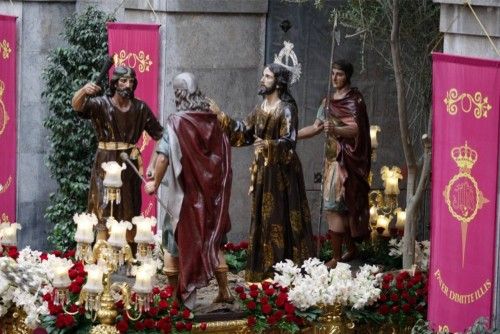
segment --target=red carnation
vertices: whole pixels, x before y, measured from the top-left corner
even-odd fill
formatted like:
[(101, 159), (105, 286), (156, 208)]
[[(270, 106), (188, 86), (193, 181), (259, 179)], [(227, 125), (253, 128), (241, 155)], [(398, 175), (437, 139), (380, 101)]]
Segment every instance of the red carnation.
[(128, 331), (129, 327), (128, 322), (125, 320), (121, 320), (116, 324), (116, 328), (122, 333), (124, 333)]
[(136, 321), (135, 328), (136, 330), (141, 331), (145, 329), (145, 326), (143, 322), (139, 321), (137, 323)]
[(272, 310), (272, 309), (271, 305), (267, 304), (263, 304), (265, 305), (262, 305), (262, 313), (266, 314), (270, 314)]
[(177, 322), (175, 325), (176, 329), (179, 331), (181, 331), (185, 329), (185, 324), (182, 322)]
[(164, 300), (160, 300), (160, 303), (159, 301), (158, 306), (160, 310), (164, 310), (168, 308), (168, 302)]
[(385, 304), (381, 305), (378, 309), (378, 311), (381, 315), (385, 315), (389, 313), (389, 307)]
[(253, 316), (249, 316), (247, 320), (247, 323), (249, 327), (253, 327), (256, 323), (257, 322), (255, 317)]
[(293, 304), (289, 303), (285, 303), (285, 307), (284, 308), (286, 313), (289, 314), (293, 314), (295, 311), (295, 306)]
[(153, 329), (155, 326), (155, 321), (153, 319), (149, 318), (144, 320), (144, 324), (145, 328), (149, 329)]
[(255, 310), (256, 308), (256, 303), (253, 301), (251, 301), (247, 303), (247, 308), (250, 310)]
[(411, 309), (410, 304), (403, 304), (401, 308), (404, 313), (409, 313)]
[(388, 273), (384, 275), (383, 278), (383, 282), (388, 283), (392, 281), (393, 277), (393, 275), (389, 273)]
[(185, 319), (189, 319), (191, 315), (191, 311), (188, 309), (184, 309), (183, 312), (182, 317)]
[(151, 307), (149, 311), (149, 314), (153, 317), (157, 316), (157, 315), (159, 311), (158, 307)]

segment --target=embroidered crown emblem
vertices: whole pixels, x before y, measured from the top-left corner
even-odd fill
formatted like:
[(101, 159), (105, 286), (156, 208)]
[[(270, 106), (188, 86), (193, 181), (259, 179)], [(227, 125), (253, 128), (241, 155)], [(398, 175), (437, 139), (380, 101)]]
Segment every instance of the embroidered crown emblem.
[(464, 146), (456, 147), (451, 150), (451, 155), (453, 159), (456, 163), (460, 170), (460, 172), (469, 173), (476, 162), (478, 157), (477, 153), (478, 152), (468, 146), (466, 141)]

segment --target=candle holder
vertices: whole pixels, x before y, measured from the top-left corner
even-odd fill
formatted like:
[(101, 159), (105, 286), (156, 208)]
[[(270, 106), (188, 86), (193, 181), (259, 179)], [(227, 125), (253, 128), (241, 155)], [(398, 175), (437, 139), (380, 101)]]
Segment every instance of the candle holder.
[[(372, 228), (377, 230), (377, 234), (372, 234), (373, 237), (377, 237), (383, 235), (385, 238), (391, 235), (395, 236), (397, 231), (392, 231), (393, 228), (403, 229), (406, 215), (404, 210), (399, 207), (398, 200), (399, 191), (398, 183), (402, 176), (400, 168), (394, 166), (390, 168), (384, 165), (381, 169), (381, 178), (384, 182), (384, 190), (373, 190), (369, 192), (370, 222)], [(390, 224), (395, 216), (397, 219), (396, 226)]]
[(377, 149), (379, 144), (378, 143), (377, 137), (379, 132), (381, 132), (381, 128), (377, 125), (371, 125), (370, 128), (370, 135), (372, 152), (371, 155), (371, 159), (374, 163), (377, 159)]
[[(83, 260), (85, 264), (85, 270), (88, 274), (87, 281), (80, 292), (76, 306), (83, 307), (98, 324), (91, 329), (90, 334), (107, 333), (119, 333), (114, 326), (118, 313), (115, 306), (115, 300), (112, 293), (117, 293), (124, 304), (127, 316), (132, 320), (138, 320), (144, 312), (149, 311), (152, 300), (153, 279), (156, 273), (156, 266), (151, 257), (151, 261), (146, 261), (137, 269), (136, 280), (132, 288), (125, 282), (112, 282), (111, 275), (126, 263), (128, 274), (133, 264), (138, 261), (133, 257), (131, 246), (126, 241), (126, 230), (132, 227), (132, 223), (124, 221), (118, 222), (112, 217), (107, 220), (107, 226), (110, 230), (110, 237), (106, 240), (97, 240), (92, 248), (92, 241), (88, 243), (87, 232), (83, 233), (84, 237), (78, 238), (77, 247), (78, 258)], [(65, 268), (59, 268), (54, 270), (55, 303), (62, 305), (64, 312), (68, 314), (75, 315), (79, 311), (73, 312), (67, 311), (68, 297), (68, 289), (71, 283), (68, 274), (69, 267)], [(148, 259), (149, 244), (141, 243), (136, 254), (137, 258)], [(89, 217), (79, 215), (78, 222), (84, 221)], [(135, 318), (128, 310), (134, 310)]]
[(121, 203), (121, 186), (122, 188), (121, 172), (126, 169), (126, 165), (123, 162), (121, 166), (115, 161), (111, 161), (107, 162), (102, 162), (101, 167), (105, 172), (105, 176), (103, 180), (104, 194), (103, 203), (110, 204), (110, 217), (113, 217), (113, 202), (117, 204), (117, 205)]

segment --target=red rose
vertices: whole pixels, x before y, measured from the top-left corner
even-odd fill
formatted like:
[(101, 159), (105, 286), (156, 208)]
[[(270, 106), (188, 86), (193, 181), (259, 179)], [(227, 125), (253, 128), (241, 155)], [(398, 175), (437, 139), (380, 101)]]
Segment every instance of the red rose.
[(70, 269), (68, 272), (69, 278), (72, 280), (76, 278), (77, 276), (78, 278), (78, 271), (74, 269)]
[(74, 249), (66, 251), (66, 254), (65, 252), (64, 257), (69, 258), (74, 257), (76, 255), (76, 251), (77, 250)]
[(76, 262), (72, 269), (76, 270), (79, 273), (84, 272), (84, 266), (82, 262), (83, 261), (78, 261), (80, 262)]
[(391, 308), (391, 313), (392, 313), (394, 314), (399, 312), (399, 306), (396, 305)]
[(43, 261), (48, 259), (48, 254), (46, 253), (42, 253), (40, 256), (40, 260)]
[(383, 278), (383, 282), (388, 283), (392, 281), (393, 277), (393, 275), (389, 273), (388, 273), (384, 275)]
[(160, 310), (164, 310), (168, 308), (168, 306), (169, 306), (167, 301), (163, 300), (160, 300), (160, 303), (159, 301), (158, 306)]
[(284, 303), (285, 304), (286, 301), (287, 300), (279, 297), (276, 300), (276, 305), (279, 307), (283, 307)]
[(253, 316), (249, 316), (247, 319), (247, 323), (249, 327), (253, 327), (256, 323), (257, 322), (255, 317)]
[(57, 257), (61, 257), (62, 255), (62, 251), (58, 250), (55, 250), (50, 253), (54, 255)]
[(173, 292), (164, 290), (160, 292), (160, 298), (163, 299), (167, 299), (171, 297)]
[(246, 304), (248, 305), (246, 305), (249, 310), (255, 310), (256, 306), (256, 303), (253, 301), (251, 301)]
[(415, 305), (416, 303), (416, 297), (412, 296), (411, 295), (408, 299), (409, 304), (411, 305)]
[(77, 311), (78, 310), (78, 306), (74, 304), (72, 304), (69, 308), (69, 312), (73, 313)]
[(264, 296), (262, 298), (261, 296), (260, 303), (263, 304), (268, 304), (268, 297)]
[(289, 314), (294, 314), (295, 310), (295, 306), (294, 305), (290, 303), (286, 303), (284, 308), (286, 313)]
[(266, 314), (270, 314), (272, 310), (272, 309), (271, 305), (267, 304), (263, 304), (265, 305), (262, 305), (262, 313)]
[(173, 316), (177, 315), (178, 314), (178, 310), (176, 308), (172, 308), (170, 311), (170, 315)]
[(234, 244), (231, 242), (229, 242), (224, 245), (224, 249), (227, 251), (233, 251), (234, 249)]
[(74, 325), (75, 324), (75, 320), (73, 316), (67, 314), (66, 316), (65, 314), (64, 321), (65, 327), (70, 327)]
[(118, 309), (122, 309), (124, 308), (124, 304), (122, 300), (118, 300), (120, 301), (115, 302), (115, 307)]
[(129, 326), (127, 321), (125, 320), (121, 320), (116, 324), (116, 328), (122, 333), (124, 333), (128, 331)]
[(258, 286), (255, 284), (251, 284), (249, 288), (250, 288), (251, 291), (258, 291)]
[(273, 326), (275, 323), (276, 325), (277, 319), (273, 316), (271, 316), (267, 318), (266, 322), (271, 326)]
[(19, 255), (19, 252), (17, 251), (17, 247), (10, 247), (8, 250), (8, 256), (12, 258), (13, 259), (17, 259)]
[(396, 286), (397, 289), (400, 290), (404, 290), (405, 286), (404, 288), (404, 282), (402, 281), (397, 281)]
[(203, 322), (200, 324), (200, 329), (203, 331), (207, 329), (207, 323)]
[(175, 325), (175, 326), (178, 331), (181, 331), (185, 329), (185, 326), (183, 322), (177, 322)]
[(274, 293), (274, 289), (270, 288), (265, 290), (265, 294), (268, 296), (272, 296)]
[(174, 300), (172, 303), (172, 308), (179, 308), (179, 304), (177, 300)]
[(401, 294), (402, 298), (406, 300), (408, 300), (410, 296), (408, 292), (407, 291), (403, 291)]
[(241, 300), (245, 300), (247, 297), (246, 293), (241, 293), (240, 292), (239, 297)]
[(292, 314), (287, 314), (286, 317), (286, 321), (290, 322), (294, 322), (295, 320), (295, 316)]
[(391, 301), (396, 302), (399, 300), (399, 296), (395, 293), (392, 293), (390, 297)]
[(149, 311), (149, 314), (153, 317), (157, 316), (159, 310), (158, 307), (151, 307)]
[(411, 309), (410, 304), (405, 304), (407, 303), (403, 304), (401, 308), (404, 313), (409, 313)]
[(144, 320), (144, 324), (145, 328), (149, 329), (153, 329), (155, 326), (155, 321), (153, 319), (149, 318)]
[(263, 283), (262, 281), (262, 288), (263, 290), (267, 290), (271, 285), (272, 284), (268, 281), (264, 281)]
[(283, 316), (283, 311), (279, 310), (275, 312), (273, 316), (278, 320), (280, 320)]
[(387, 301), (387, 295), (383, 294), (381, 294), (379, 298), (379, 301), (383, 303)]
[(156, 295), (160, 293), (160, 289), (158, 287), (154, 287), (152, 291), (154, 295)]
[(236, 292), (240, 294), (244, 292), (244, 288), (241, 286), (237, 286), (235, 289)]
[(251, 290), (249, 293), (250, 296), (255, 299), (256, 298), (258, 297), (259, 293), (259, 291), (257, 290)]
[(287, 293), (289, 291), (288, 287), (281, 287), (280, 290), (282, 293)]
[(85, 281), (85, 279), (81, 276), (79, 276), (75, 278), (73, 282), (74, 282), (79, 285), (82, 285)]
[(249, 243), (246, 241), (241, 241), (239, 245), (240, 248), (243, 249), (248, 249)]
[(137, 323), (136, 321), (135, 328), (136, 330), (141, 331), (145, 329), (145, 326), (143, 322), (139, 321)]
[(69, 287), (68, 289), (71, 293), (76, 294), (80, 293), (81, 289), (81, 285), (77, 283), (73, 282), (72, 282)]
[(183, 312), (182, 317), (185, 319), (189, 319), (191, 316), (191, 311), (188, 309), (184, 309)]
[(53, 301), (52, 300), (52, 295), (49, 293), (47, 293), (43, 295), (43, 300), (47, 302)]
[(65, 323), (65, 315), (63, 314), (59, 314), (56, 319), (56, 320), (55, 324), (57, 328), (64, 328), (66, 326)]
[(397, 275), (396, 280), (398, 280), (398, 281), (407, 279), (409, 277), (409, 273), (407, 271), (403, 271), (401, 272)]
[(385, 282), (383, 282), (382, 285), (382, 290), (389, 290), (390, 288), (390, 284)]
[(185, 328), (187, 331), (191, 331), (192, 329), (192, 323), (188, 322), (186, 323), (185, 324)]
[(389, 313), (389, 307), (385, 304), (381, 305), (378, 309), (378, 313), (382, 314), (380, 315), (385, 315)]

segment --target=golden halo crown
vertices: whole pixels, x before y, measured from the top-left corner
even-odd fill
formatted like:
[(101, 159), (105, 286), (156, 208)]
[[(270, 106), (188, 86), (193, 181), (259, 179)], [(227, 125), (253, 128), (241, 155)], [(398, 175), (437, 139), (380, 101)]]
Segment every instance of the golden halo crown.
[(476, 151), (468, 146), (466, 141), (464, 146), (456, 147), (451, 150), (451, 155), (454, 160), (461, 171), (466, 172), (470, 171), (477, 160), (478, 155)]

